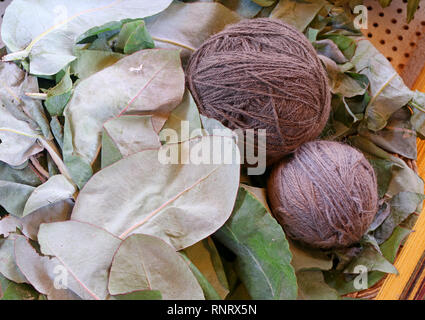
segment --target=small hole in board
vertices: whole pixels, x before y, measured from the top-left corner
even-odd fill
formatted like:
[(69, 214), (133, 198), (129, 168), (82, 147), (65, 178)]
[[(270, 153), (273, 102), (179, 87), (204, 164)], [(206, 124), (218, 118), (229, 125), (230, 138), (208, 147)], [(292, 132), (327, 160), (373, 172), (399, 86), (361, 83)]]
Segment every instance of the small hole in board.
[(376, 23), (373, 23), (373, 27), (375, 27), (375, 28), (379, 26), (378, 23), (374, 22)]
[(403, 36), (399, 35), (398, 38), (398, 40), (402, 41), (403, 40)]
[(392, 20), (391, 18), (391, 22), (394, 24), (398, 23), (397, 22), (397, 20), (393, 18)]
[(398, 48), (395, 46), (393, 46), (392, 49), (393, 51), (397, 51)]
[(367, 36), (370, 38), (372, 38), (373, 34), (372, 36), (372, 33), (368, 33)]
[(384, 17), (384, 13), (382, 12), (380, 12), (379, 15), (380, 17)]
[(383, 40), (380, 40), (380, 44), (384, 45), (385, 44), (385, 40), (381, 39)]
[(387, 60), (391, 62), (393, 60), (392, 57), (387, 57)]
[(390, 29), (386, 29), (385, 31), (388, 35), (389, 33), (390, 35), (391, 31)]

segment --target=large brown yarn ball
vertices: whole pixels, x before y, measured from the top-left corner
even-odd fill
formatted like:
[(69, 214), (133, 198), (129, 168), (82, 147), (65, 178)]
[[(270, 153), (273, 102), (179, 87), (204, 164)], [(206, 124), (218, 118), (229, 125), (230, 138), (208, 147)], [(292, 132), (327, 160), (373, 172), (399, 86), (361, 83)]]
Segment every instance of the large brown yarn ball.
[(292, 152), (305, 142), (313, 140), (321, 133), (329, 117), (331, 96), (326, 73), (314, 49), (305, 36), (294, 28), (278, 20), (267, 18), (245, 20), (227, 27), (221, 32), (213, 36), (202, 45), (190, 58), (186, 72), (188, 86), (202, 114), (219, 121), (232, 130), (239, 129), (267, 129), (267, 163), (270, 164)]
[(326, 141), (313, 141), (305, 144), (296, 151), (291, 159), (283, 161), (274, 167), (268, 181), (268, 196), (273, 214), (282, 226), (288, 236), (311, 246), (325, 249), (347, 247), (358, 242), (366, 232), (373, 220), (378, 208), (378, 196), (376, 176), (372, 167), (362, 153), (347, 145), (336, 142)]

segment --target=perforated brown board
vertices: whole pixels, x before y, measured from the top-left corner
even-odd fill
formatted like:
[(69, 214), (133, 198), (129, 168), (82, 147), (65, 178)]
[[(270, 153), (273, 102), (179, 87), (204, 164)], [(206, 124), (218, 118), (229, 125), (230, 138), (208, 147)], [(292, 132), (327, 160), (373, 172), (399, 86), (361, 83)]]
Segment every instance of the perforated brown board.
[(425, 4), (419, 7), (415, 14), (415, 18), (408, 24), (406, 20), (406, 12), (407, 0), (393, 0), (390, 6), (384, 9), (382, 8), (377, 0), (367, 0), (363, 3), (367, 6), (368, 12), (368, 28), (361, 30), (369, 39), (391, 62), (396, 69), (402, 76), (406, 84), (411, 87), (422, 69), (425, 63)]

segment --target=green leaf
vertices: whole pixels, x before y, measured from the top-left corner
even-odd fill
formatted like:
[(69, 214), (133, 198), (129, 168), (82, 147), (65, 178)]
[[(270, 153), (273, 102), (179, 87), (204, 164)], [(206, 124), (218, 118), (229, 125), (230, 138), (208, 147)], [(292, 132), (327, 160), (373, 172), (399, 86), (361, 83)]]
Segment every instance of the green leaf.
[[(92, 177), (78, 196), (73, 212), (72, 219), (94, 224), (124, 239), (132, 233), (141, 233), (157, 236), (175, 246), (177, 250), (190, 246), (213, 233), (227, 220), (231, 213), (236, 196), (239, 182), (239, 166), (234, 160), (232, 164), (197, 164), (193, 150), (209, 149), (215, 143), (225, 143), (229, 145), (235, 160), (240, 158), (233, 140), (226, 138), (209, 136), (177, 144), (166, 145), (157, 150), (146, 150), (127, 157), (102, 170)], [(170, 164), (165, 161), (169, 154), (184, 156), (192, 154), (190, 161), (182, 160)], [(206, 154), (208, 162), (212, 163), (211, 155)]]
[(198, 131), (199, 135), (202, 128), (198, 109), (189, 90), (186, 89), (182, 102), (174, 109), (168, 118), (166, 122), (159, 135), (161, 139), (164, 130), (174, 130), (178, 136), (178, 140), (173, 142), (182, 142), (194, 137)]
[(240, 188), (233, 212), (231, 217), (220, 230), (215, 233), (215, 237), (237, 256), (236, 269), (240, 278), (246, 287), (252, 299), (295, 299), (297, 295), (297, 286), (294, 270), (290, 263), (292, 257), (288, 243), (281, 227), (260, 202), (244, 188)]
[(41, 252), (45, 255), (53, 256), (57, 258), (58, 264), (66, 271), (68, 288), (83, 299), (89, 299), (102, 300), (108, 298), (108, 293), (107, 289), (109, 269), (111, 265), (113, 257), (121, 242), (121, 240), (102, 229), (96, 227), (85, 223), (74, 221), (68, 221), (43, 224), (40, 226), (40, 230), (38, 236)]
[(289, 24), (293, 26), (300, 31), (303, 32), (306, 28), (313, 20), (319, 12), (328, 2), (320, 0), (310, 2), (306, 1), (286, 0), (280, 0), (279, 2), (272, 12), (270, 16), (272, 18), (280, 19)]
[(365, 266), (368, 272), (373, 271), (378, 271), (386, 273), (398, 274), (397, 269), (384, 257), (381, 252), (379, 252), (369, 245), (368, 245), (363, 248), (362, 253), (350, 263), (348, 267), (343, 272), (348, 273), (355, 274), (355, 267), (360, 265)]
[(413, 99), (410, 103), (411, 106), (413, 106), (412, 111), (413, 109), (413, 114), (411, 117), (410, 121), (414, 128), (423, 140), (425, 137), (425, 93), (419, 91), (415, 91)]
[(220, 3), (236, 13), (240, 16), (246, 18), (253, 18), (258, 15), (262, 8), (261, 6), (251, 0), (219, 0)]
[(407, 7), (407, 22), (409, 23), (413, 20), (415, 12), (417, 11), (420, 1), (421, 0), (408, 0)]
[(66, 68), (68, 69), (60, 81), (56, 86), (52, 88), (47, 91), (47, 98), (45, 102), (45, 105), (51, 116), (61, 116), (65, 107), (70, 99), (72, 94), (73, 83), (70, 76), (70, 68)]
[(187, 264), (175, 251), (175, 249), (160, 239), (152, 236), (141, 234), (134, 234), (125, 239), (119, 247), (113, 259), (109, 277), (108, 290), (112, 295), (123, 294), (140, 290), (157, 290), (161, 292), (163, 299), (181, 299), (185, 300), (190, 299), (204, 299), (202, 290)]
[(379, 0), (379, 2), (382, 7), (382, 8), (386, 8), (387, 7), (391, 4), (392, 0)]
[(61, 201), (72, 198), (76, 190), (75, 186), (66, 178), (62, 175), (56, 175), (49, 178), (46, 182), (35, 189), (31, 194), (26, 203), (22, 216), (25, 216), (41, 208), (55, 203)]
[(325, 282), (323, 274), (321, 271), (302, 271), (297, 273), (297, 282), (299, 287), (298, 300), (339, 300), (340, 296), (336, 290), (332, 288)]
[(108, 39), (110, 36), (118, 34), (123, 25), (126, 23), (133, 21), (133, 19), (126, 19), (119, 21), (114, 21), (108, 22), (102, 25), (93, 27), (82, 34), (74, 41), (78, 44), (84, 44), (93, 42), (100, 37)]
[(137, 20), (124, 24), (118, 36), (116, 47), (126, 54), (131, 54), (135, 52), (143, 49), (147, 49), (154, 48), (155, 46), (154, 42), (147, 30), (145, 24), (143, 20)]
[(326, 254), (319, 250), (305, 247), (295, 243), (292, 241), (288, 241), (292, 255), (292, 259), (291, 263), (297, 273), (298, 271), (315, 270), (330, 270), (333, 264), (332, 257), (326, 255)]
[(349, 37), (342, 35), (325, 35), (324, 38), (332, 40), (338, 47), (347, 59), (351, 60), (353, 57), (355, 53), (356, 49), (356, 41), (353, 39)]
[(123, 159), (123, 157), (119, 150), (119, 149), (112, 139), (105, 130), (102, 134), (102, 138), (101, 159), (101, 167), (102, 169), (122, 159)]
[(80, 35), (93, 27), (100, 26), (112, 21), (142, 18), (153, 15), (162, 11), (170, 5), (171, 0), (142, 1), (138, 0), (116, 1), (103, 0), (88, 2), (84, 0), (78, 0), (71, 2), (64, 0), (44, 0), (36, 2), (29, 0), (16, 0), (8, 6), (4, 16), (1, 33), (3, 42), (12, 53), (3, 57), (6, 61), (23, 59), (29, 56), (30, 64), (30, 73), (38, 75), (54, 75), (75, 59), (72, 48)]
[(34, 290), (34, 288), (26, 284), (18, 284), (8, 280), (0, 274), (0, 300), (40, 300), (41, 296), (38, 292)]
[(5, 163), (0, 161), (0, 180), (18, 183), (35, 187), (41, 184), (41, 180), (28, 165), (21, 169), (19, 168), (14, 168), (10, 166)]
[(63, 150), (63, 144), (64, 130), (62, 124), (57, 116), (53, 116), (50, 123), (51, 128), (55, 139), (61, 150), (62, 148)]
[[(129, 112), (141, 114), (156, 114), (163, 120), (180, 102), (184, 93), (184, 73), (182, 69), (178, 50), (162, 50), (152, 49), (140, 51), (119, 61), (115, 64), (81, 81), (75, 88), (74, 93), (65, 111), (64, 161), (68, 168), (72, 177), (77, 184), (81, 188), (90, 176), (88, 165), (93, 163), (99, 154), (103, 124), (108, 120)], [(102, 88), (103, 95), (92, 94)], [(161, 94), (157, 95), (159, 89)]]
[(216, 299), (225, 299), (229, 292), (229, 287), (222, 262), (218, 252), (211, 238), (207, 238), (187, 248), (183, 251), (184, 255), (190, 263), (191, 268), (195, 275), (198, 274), (197, 278), (204, 291), (204, 294), (207, 300)]
[(11, 182), (5, 181), (0, 181), (0, 204), (8, 213), (13, 215), (17, 217), (21, 217), (23, 215), (25, 204), (31, 194), (35, 189), (34, 187), (28, 185)]
[(392, 178), (392, 172), (395, 165), (393, 162), (387, 160), (381, 159), (369, 159), (369, 161), (374, 169), (375, 173), (377, 177), (378, 187), (378, 194), (379, 198), (383, 198), (387, 191)]
[(184, 253), (181, 253), (182, 258), (185, 260), (196, 279), (201, 288), (202, 288), (203, 294), (206, 300), (222, 300), (222, 299), (215, 289), (200, 270), (190, 261)]
[(71, 73), (74, 74), (81, 79), (84, 79), (114, 64), (124, 57), (126, 56), (119, 53), (97, 50), (76, 50), (75, 54), (76, 58), (71, 64)]
[(114, 299), (119, 300), (162, 300), (162, 295), (160, 291), (156, 290), (140, 290), (142, 291), (138, 291), (120, 295), (116, 295), (112, 296)]
[(276, 1), (277, 0), (251, 0), (261, 6), (266, 7), (273, 5)]

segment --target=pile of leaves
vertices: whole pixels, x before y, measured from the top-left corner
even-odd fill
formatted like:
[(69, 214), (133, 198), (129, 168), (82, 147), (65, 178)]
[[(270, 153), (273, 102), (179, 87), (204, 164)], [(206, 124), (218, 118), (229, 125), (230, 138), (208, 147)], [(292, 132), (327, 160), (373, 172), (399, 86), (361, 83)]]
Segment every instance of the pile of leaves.
[[(398, 273), (392, 264), (400, 246), (411, 230), (424, 201), (423, 182), (410, 165), (417, 155), (416, 137), (425, 137), (425, 95), (409, 90), (387, 60), (353, 26), (351, 8), (322, 0), (300, 1), (247, 0), (195, 1), (147, 0), (101, 1), (14, 0), (4, 15), (1, 37), (7, 48), (1, 49), (0, 82), (0, 299), (339, 299), (345, 294), (360, 290), (355, 285), (359, 265), (367, 267), (367, 288), (389, 273)], [(380, 208), (375, 220), (359, 245), (343, 250), (315, 250), (289, 241), (269, 210), (264, 187), (266, 176), (248, 176), (239, 164), (162, 164), (157, 159), (177, 147), (180, 157), (195, 146), (201, 149), (225, 138), (237, 155), (238, 151), (231, 134), (218, 137), (212, 133), (215, 128), (226, 129), (217, 121), (200, 116), (197, 107), (185, 86), (184, 67), (190, 54), (211, 35), (242, 19), (268, 16), (286, 21), (302, 31), (314, 46), (327, 69), (333, 95), (331, 116), (321, 138), (346, 142), (363, 151), (377, 172), (379, 186)], [(168, 128), (179, 133), (174, 142), (163, 138)], [(181, 126), (182, 119), (188, 121), (191, 138), (187, 140)]]

